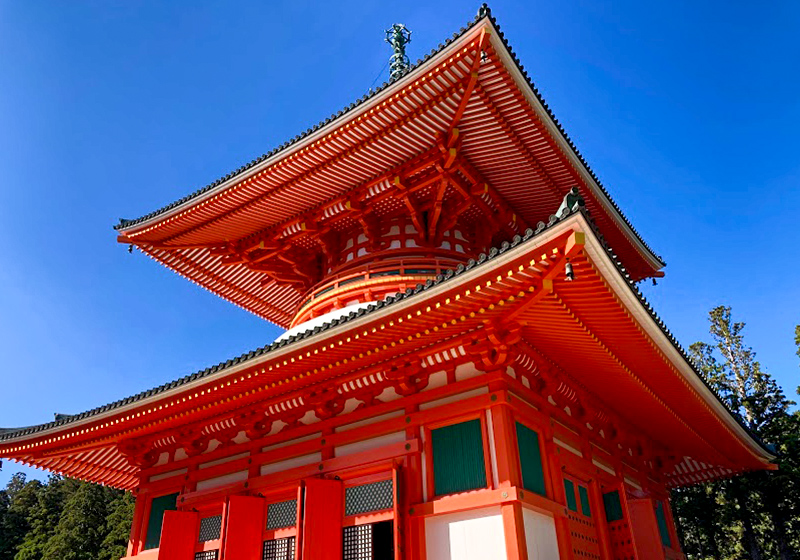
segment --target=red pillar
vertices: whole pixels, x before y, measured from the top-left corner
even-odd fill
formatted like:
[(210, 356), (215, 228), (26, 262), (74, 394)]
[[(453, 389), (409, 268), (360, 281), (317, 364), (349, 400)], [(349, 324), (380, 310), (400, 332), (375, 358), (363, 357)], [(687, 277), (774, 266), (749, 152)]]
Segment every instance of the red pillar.
[(146, 502), (145, 496), (137, 493), (136, 498), (134, 511), (131, 530), (127, 548), (127, 558), (136, 555), (140, 551), (142, 538), (141, 533)]
[[(553, 440), (552, 424), (546, 428), (545, 437), (545, 455), (548, 463), (550, 480), (552, 487), (552, 499), (563, 506), (566, 512), (566, 494), (564, 489), (562, 463), (560, 457), (560, 451)], [(574, 556), (572, 548), (571, 535), (568, 516), (556, 516), (555, 521), (560, 560), (572, 560)]]
[(197, 537), (198, 513), (181, 511), (165, 511), (163, 520), (158, 557), (165, 560), (193, 560)]
[[(516, 439), (514, 422), (510, 409), (504, 404), (496, 404), (490, 408), (491, 413), (493, 437), (499, 487), (506, 488), (514, 486), (521, 487), (521, 482), (519, 458), (515, 443)], [(528, 560), (522, 506), (518, 503), (508, 503), (501, 506), (507, 557), (510, 560)]]
[(629, 520), (633, 536), (635, 549), (639, 558), (657, 560), (663, 560), (665, 557), (657, 522), (653, 500), (645, 498), (643, 499), (628, 499)]
[(306, 479), (305, 484), (304, 513), (303, 526), (303, 547), (302, 556), (303, 560), (340, 560), (342, 555), (342, 525), (344, 510), (344, 494), (342, 482), (338, 480), (322, 479)]
[(501, 505), (507, 560), (528, 560), (526, 540), (524, 529), (524, 521), (521, 503), (507, 503)]
[(227, 514), (226, 533), (223, 551), (223, 559), (230, 560), (260, 560), (262, 552), (262, 534), (264, 526), (264, 513), (265, 505), (264, 498), (244, 496), (231, 496), (228, 503)]

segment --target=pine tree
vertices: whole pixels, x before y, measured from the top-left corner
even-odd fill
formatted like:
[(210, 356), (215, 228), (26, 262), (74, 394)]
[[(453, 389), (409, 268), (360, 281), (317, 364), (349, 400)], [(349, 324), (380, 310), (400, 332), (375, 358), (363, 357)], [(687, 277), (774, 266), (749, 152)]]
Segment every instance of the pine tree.
[(120, 493), (120, 495), (109, 504), (109, 513), (106, 530), (106, 535), (99, 555), (97, 560), (117, 560), (126, 555), (128, 540), (130, 535), (135, 503), (133, 496), (129, 493)]
[(24, 474), (18, 473), (13, 475), (4, 492), (8, 505), (5, 513), (0, 520), (0, 560), (13, 560), (18, 547), (22, 543), (30, 529), (30, 523), (29, 519), (31, 511), (39, 501), (37, 496), (42, 486), (39, 481), (27, 481)]
[(30, 527), (13, 560), (43, 560), (46, 546), (49, 539), (53, 534), (57, 526), (67, 498), (76, 488), (80, 483), (74, 480), (68, 479), (53, 475), (49, 478), (48, 483), (39, 490), (36, 495), (37, 500), (31, 509), (29, 517)]
[(134, 501), (131, 495), (118, 490), (54, 476), (45, 484), (38, 481), (26, 481), (24, 474), (15, 474), (5, 489), (0, 492), (0, 560), (117, 560), (125, 555), (133, 515)]
[(107, 505), (108, 505), (106, 489), (98, 485), (81, 482), (66, 500), (57, 524), (44, 547), (42, 560), (97, 560), (105, 537), (106, 529)]
[[(733, 321), (730, 307), (721, 306), (712, 309), (709, 315), (712, 344), (699, 342), (690, 346), (690, 354), (697, 368), (730, 409), (739, 416), (753, 433), (764, 441), (775, 446), (779, 459), (779, 471), (748, 473), (734, 479), (708, 484), (675, 493), (678, 517), (686, 527), (683, 531), (687, 552), (715, 558), (733, 558), (743, 556), (755, 560), (767, 557), (788, 560), (795, 558), (798, 545), (797, 526), (800, 471), (797, 464), (800, 456), (800, 415), (788, 413), (793, 402), (788, 400), (779, 385), (760, 365), (753, 350), (745, 344), (743, 334), (745, 323)], [(795, 333), (800, 357), (800, 325)], [(708, 551), (710, 542), (719, 543), (719, 549)], [(712, 508), (707, 496), (713, 496), (716, 507)]]

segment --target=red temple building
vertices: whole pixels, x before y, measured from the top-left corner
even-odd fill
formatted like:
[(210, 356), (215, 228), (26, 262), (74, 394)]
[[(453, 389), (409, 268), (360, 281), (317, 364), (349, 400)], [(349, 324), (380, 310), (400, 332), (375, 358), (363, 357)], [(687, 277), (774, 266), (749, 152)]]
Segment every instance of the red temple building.
[(169, 206), (117, 226), (119, 239), (200, 286), (287, 330), (275, 343), (126, 399), (32, 428), (0, 430), (0, 457), (135, 493), (136, 507), (126, 558), (149, 560), (314, 560), (683, 559), (669, 504), (669, 489), (772, 467), (773, 456), (721, 402), (635, 286), (638, 281), (662, 276), (663, 263), (642, 240), (557, 123), (485, 6), (468, 26), (413, 66), (400, 67), (389, 82), (284, 145)]

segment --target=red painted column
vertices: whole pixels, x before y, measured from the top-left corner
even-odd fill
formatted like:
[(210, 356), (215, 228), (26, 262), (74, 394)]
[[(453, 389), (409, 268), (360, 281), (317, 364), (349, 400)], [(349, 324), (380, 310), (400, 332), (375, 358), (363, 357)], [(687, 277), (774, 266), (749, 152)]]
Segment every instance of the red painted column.
[(662, 501), (664, 508), (665, 514), (672, 544), (672, 548), (676, 551), (682, 554), (681, 543), (677, 533), (677, 527), (676, 527), (672, 509), (672, 501), (668, 496)]
[(507, 503), (501, 505), (507, 560), (528, 560), (522, 506), (520, 503)]
[(223, 555), (224, 560), (260, 560), (262, 553), (262, 534), (264, 527), (264, 517), (265, 503), (263, 498), (246, 496), (230, 496), (227, 510), (226, 533)]
[[(401, 472), (401, 483), (398, 494), (400, 500), (401, 518), (404, 529), (405, 560), (425, 560), (425, 533), (424, 518), (410, 515), (410, 506), (424, 501), (423, 488), (423, 471), (422, 456), (418, 454), (406, 456)], [(406, 438), (422, 442), (421, 429), (417, 426), (406, 428)], [(406, 408), (406, 413), (410, 420), (410, 415), (418, 412), (418, 405)]]
[[(600, 546), (602, 557), (609, 560), (613, 559), (613, 552), (610, 540), (608, 524), (606, 520), (603, 498), (601, 489), (599, 484), (596, 480), (589, 483), (589, 491), (592, 511), (594, 516), (594, 520)], [(591, 455), (584, 455), (591, 458)]]
[(163, 521), (158, 556), (159, 560), (193, 560), (195, 546), (197, 538), (198, 513), (181, 511), (165, 511)]
[(664, 560), (665, 557), (657, 522), (653, 500), (645, 498), (643, 499), (628, 499), (627, 503), (630, 523), (636, 552), (639, 558), (651, 560)]
[(127, 558), (136, 555), (140, 551), (142, 538), (141, 534), (143, 522), (146, 499), (145, 495), (136, 493), (136, 498), (131, 530), (127, 548)]
[[(515, 486), (521, 487), (520, 463), (516, 443), (515, 428), (511, 410), (504, 404), (496, 404), (491, 407), (492, 431), (499, 487), (504, 488)], [(507, 557), (510, 560), (528, 560), (522, 506), (518, 503), (508, 503), (501, 506)]]
[[(549, 469), (549, 474), (552, 492), (552, 499), (562, 505), (563, 505), (566, 512), (566, 496), (563, 481), (563, 472), (559, 449), (553, 441), (553, 437), (552, 420), (551, 425), (547, 427), (544, 434), (545, 440), (545, 454)], [(574, 557), (572, 548), (571, 535), (568, 519), (566, 515), (556, 517), (555, 521), (560, 560), (572, 560)]]
[(514, 421), (510, 410), (505, 404), (496, 404), (490, 408), (491, 414), (499, 487), (521, 486), (520, 465), (518, 452), (515, 444), (516, 438)]
[(344, 510), (344, 492), (342, 482), (338, 480), (322, 479), (306, 479), (305, 486), (303, 530), (303, 545), (302, 560), (341, 560), (342, 554), (342, 526)]

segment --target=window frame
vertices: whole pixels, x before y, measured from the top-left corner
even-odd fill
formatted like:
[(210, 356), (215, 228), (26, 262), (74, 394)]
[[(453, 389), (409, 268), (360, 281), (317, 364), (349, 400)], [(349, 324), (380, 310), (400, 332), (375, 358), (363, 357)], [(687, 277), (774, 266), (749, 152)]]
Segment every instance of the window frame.
[[(491, 451), (489, 444), (489, 435), (487, 419), (485, 410), (480, 410), (429, 423), (423, 426), (425, 461), (425, 501), (433, 501), (444, 497), (493, 488), (492, 478)], [(444, 494), (435, 494), (434, 462), (432, 438), (432, 432), (437, 429), (451, 426), (478, 419), (480, 423), (485, 475), (485, 484), (481, 487)]]
[[(344, 507), (346, 512), (346, 492), (347, 488), (388, 480), (392, 480), (393, 507), (356, 514), (350, 515), (345, 514), (343, 518), (342, 527), (349, 527), (376, 523), (396, 519), (396, 512), (398, 499), (397, 486), (397, 481), (393, 471), (384, 471), (382, 472), (348, 478), (343, 480), (343, 492), (345, 492)], [(394, 523), (396, 531), (397, 530), (396, 523)]]
[[(592, 485), (597, 483), (593, 480), (585, 480), (568, 470), (564, 470), (561, 474), (565, 492), (565, 502), (564, 506), (572, 513), (581, 516), (582, 518), (590, 520), (597, 528), (597, 522), (595, 518), (598, 511), (598, 507), (593, 498)], [(565, 481), (569, 480), (573, 486), (576, 510), (573, 510), (568, 507), (568, 500), (566, 497), (566, 486)], [(588, 508), (590, 513), (587, 516), (584, 512), (583, 503), (580, 490), (581, 487), (585, 488)]]
[[(146, 505), (143, 518), (142, 528), (140, 534), (140, 552), (158, 550), (160, 547), (161, 534), (163, 530), (163, 513), (167, 511), (173, 511), (177, 510), (177, 501), (180, 496), (181, 492), (173, 488), (173, 491), (165, 491), (153, 493), (146, 498)], [(176, 495), (176, 506), (171, 510), (165, 510), (162, 512), (161, 525), (159, 532), (159, 538), (157, 546), (152, 547), (148, 547), (148, 534), (150, 529), (153, 500), (166, 497), (172, 495)]]
[[(549, 471), (548, 456), (546, 452), (545, 441), (542, 428), (538, 424), (531, 421), (526, 416), (514, 414), (512, 417), (514, 424), (513, 436), (514, 444), (518, 457), (518, 471), (520, 486), (525, 490), (546, 498), (552, 499), (552, 489), (548, 483), (550, 474)], [(522, 463), (522, 456), (520, 452), (518, 437), (517, 424), (522, 426), (533, 432), (537, 435), (539, 451), (541, 462), (542, 474), (544, 490), (544, 494), (540, 494), (534, 490), (525, 487)]]
[[(218, 558), (221, 554), (222, 544), (222, 538), (226, 521), (226, 508), (224, 502), (207, 502), (193, 507), (197, 510), (198, 515), (194, 534), (195, 544), (194, 553), (218, 550)], [(205, 541), (200, 541), (199, 538), (200, 527), (202, 519), (215, 516), (220, 514), (221, 518), (220, 534), (217, 539)]]
[[(295, 489), (277, 489), (264, 496), (264, 509), (262, 531), (261, 538), (263, 547), (263, 542), (269, 540), (274, 540), (292, 537), (296, 538), (295, 545), (297, 548), (300, 534), (299, 527), (301, 516), (303, 493), (302, 486), (298, 484)], [(290, 526), (273, 529), (267, 529), (269, 505), (283, 502), (296, 500), (296, 513), (294, 525)]]

